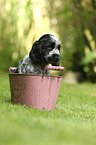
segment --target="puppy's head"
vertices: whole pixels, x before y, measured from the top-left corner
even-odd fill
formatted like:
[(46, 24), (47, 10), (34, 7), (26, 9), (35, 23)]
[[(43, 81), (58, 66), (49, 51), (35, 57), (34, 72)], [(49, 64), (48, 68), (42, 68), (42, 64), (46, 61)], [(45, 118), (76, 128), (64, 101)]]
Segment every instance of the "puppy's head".
[(29, 55), (29, 56), (32, 60), (34, 64), (44, 65), (51, 64), (55, 66), (58, 66), (60, 63), (61, 56), (60, 53), (60, 41), (54, 36), (50, 34), (46, 34), (42, 36), (42, 38), (41, 36), (39, 40), (34, 43)]

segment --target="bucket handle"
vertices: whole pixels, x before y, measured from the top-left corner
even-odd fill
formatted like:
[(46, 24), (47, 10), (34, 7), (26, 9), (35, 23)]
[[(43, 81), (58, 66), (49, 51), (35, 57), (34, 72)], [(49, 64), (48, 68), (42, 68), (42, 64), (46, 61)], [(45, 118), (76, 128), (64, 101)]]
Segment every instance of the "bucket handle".
[(14, 71), (18, 68), (16, 67), (10, 67), (9, 70), (11, 74), (12, 72), (13, 71)]
[[(54, 66), (49, 66), (47, 65), (44, 70), (44, 72), (42, 76), (42, 79), (44, 77), (46, 70), (60, 70), (61, 72), (59, 76), (58, 77), (58, 78), (62, 75), (64, 71), (64, 67)], [(18, 68), (16, 67), (10, 67), (9, 70), (11, 74), (12, 72), (10, 71), (14, 71)]]
[(60, 70), (61, 72), (59, 76), (58, 75), (58, 79), (63, 73), (64, 69), (64, 67), (54, 66), (49, 66), (47, 65), (44, 70), (44, 72), (42, 76), (42, 79), (44, 77), (46, 70)]

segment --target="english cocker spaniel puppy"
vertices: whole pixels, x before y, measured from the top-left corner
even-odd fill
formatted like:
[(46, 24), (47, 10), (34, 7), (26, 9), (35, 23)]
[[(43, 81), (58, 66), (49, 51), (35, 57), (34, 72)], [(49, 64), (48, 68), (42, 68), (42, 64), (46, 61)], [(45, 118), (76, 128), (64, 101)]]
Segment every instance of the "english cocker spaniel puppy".
[[(50, 34), (46, 34), (42, 36), (41, 36), (38, 41), (36, 41), (33, 45), (31, 50), (29, 54), (25, 56), (25, 57), (19, 64), (15, 72), (16, 73), (22, 73), (39, 74), (43, 74), (45, 66), (49, 64), (52, 64), (54, 66), (59, 66), (61, 57), (60, 52), (60, 41), (54, 36)], [(45, 75), (49, 75), (51, 73), (49, 72), (51, 71), (47, 70)]]

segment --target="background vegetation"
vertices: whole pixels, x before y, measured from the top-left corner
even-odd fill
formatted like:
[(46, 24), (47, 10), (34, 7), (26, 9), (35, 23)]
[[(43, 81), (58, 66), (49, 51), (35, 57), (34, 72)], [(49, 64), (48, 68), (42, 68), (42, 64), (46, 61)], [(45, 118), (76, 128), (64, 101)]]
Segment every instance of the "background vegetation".
[[(18, 63), (24, 56), (28, 51), (28, 47), (31, 46), (33, 41), (37, 38), (36, 33), (41, 35), (43, 33), (49, 33), (54, 30), (54, 34), (58, 36), (62, 43), (62, 51), (61, 49), (62, 56), (61, 65), (63, 65), (66, 69), (67, 70), (79, 71), (83, 76), (89, 80), (96, 82), (96, 25), (96, 1), (94, 0), (59, 0), (40, 0), (42, 1), (34, 0), (29, 0), (25, 1), (14, 0), (10, 1), (6, 0), (1, 0), (0, 5), (0, 61), (0, 69), (7, 71), (10, 65), (11, 66), (17, 66)], [(41, 5), (42, 12), (41, 14), (39, 10), (41, 4), (43, 4), (43, 8)], [(35, 1), (35, 6), (39, 5), (39, 8), (38, 7), (34, 7), (34, 3)], [(36, 11), (37, 12), (34, 18), (34, 11)], [(50, 30), (52, 31), (49, 31), (49, 23), (50, 25)], [(40, 19), (41, 15), (42, 14), (42, 19)], [(47, 19), (49, 20), (45, 20), (45, 16)], [(28, 41), (30, 39), (30, 45)], [(38, 30), (37, 27), (37, 23), (38, 25)], [(45, 28), (44, 30), (44, 26), (45, 24)], [(47, 23), (44, 22), (47, 21)], [(41, 24), (44, 23), (43, 25)]]
[(0, 69), (2, 69), (6, 71), (8, 71), (8, 68), (11, 66), (16, 66), (20, 60), (26, 53), (27, 52), (26, 47), (26, 43), (25, 43), (29, 33), (32, 26), (33, 21), (32, 8), (32, 2), (30, 1), (24, 1), (24, 3), (23, 3), (18, 0), (14, 0), (10, 1), (6, 0), (2, 0), (0, 3), (0, 20), (1, 18), (0, 25)]
[[(59, 0), (52, 0), (54, 1), (49, 0), (48, 2), (49, 4), (49, 8), (48, 13), (50, 17), (50, 21), (52, 26), (56, 28), (62, 42), (62, 48), (63, 46), (62, 53), (62, 65), (63, 65), (68, 69), (70, 69), (74, 71), (79, 71), (88, 79), (93, 80), (91, 81), (96, 81), (96, 25), (95, 27), (96, 21), (96, 1), (94, 0), (65, 0), (67, 1)], [(55, 19), (55, 24), (54, 22)]]

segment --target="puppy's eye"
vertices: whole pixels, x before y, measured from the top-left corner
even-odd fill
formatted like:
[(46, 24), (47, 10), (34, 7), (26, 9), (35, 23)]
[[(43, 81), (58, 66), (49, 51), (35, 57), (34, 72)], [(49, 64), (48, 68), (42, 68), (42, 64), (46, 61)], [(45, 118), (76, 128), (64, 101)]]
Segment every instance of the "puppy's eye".
[(58, 50), (60, 50), (61, 46), (62, 45), (58, 45)]
[(50, 51), (51, 50), (54, 49), (55, 45), (55, 43), (51, 43), (49, 46)]
[(54, 41), (52, 44), (51, 42), (51, 46), (53, 49), (55, 45)]

